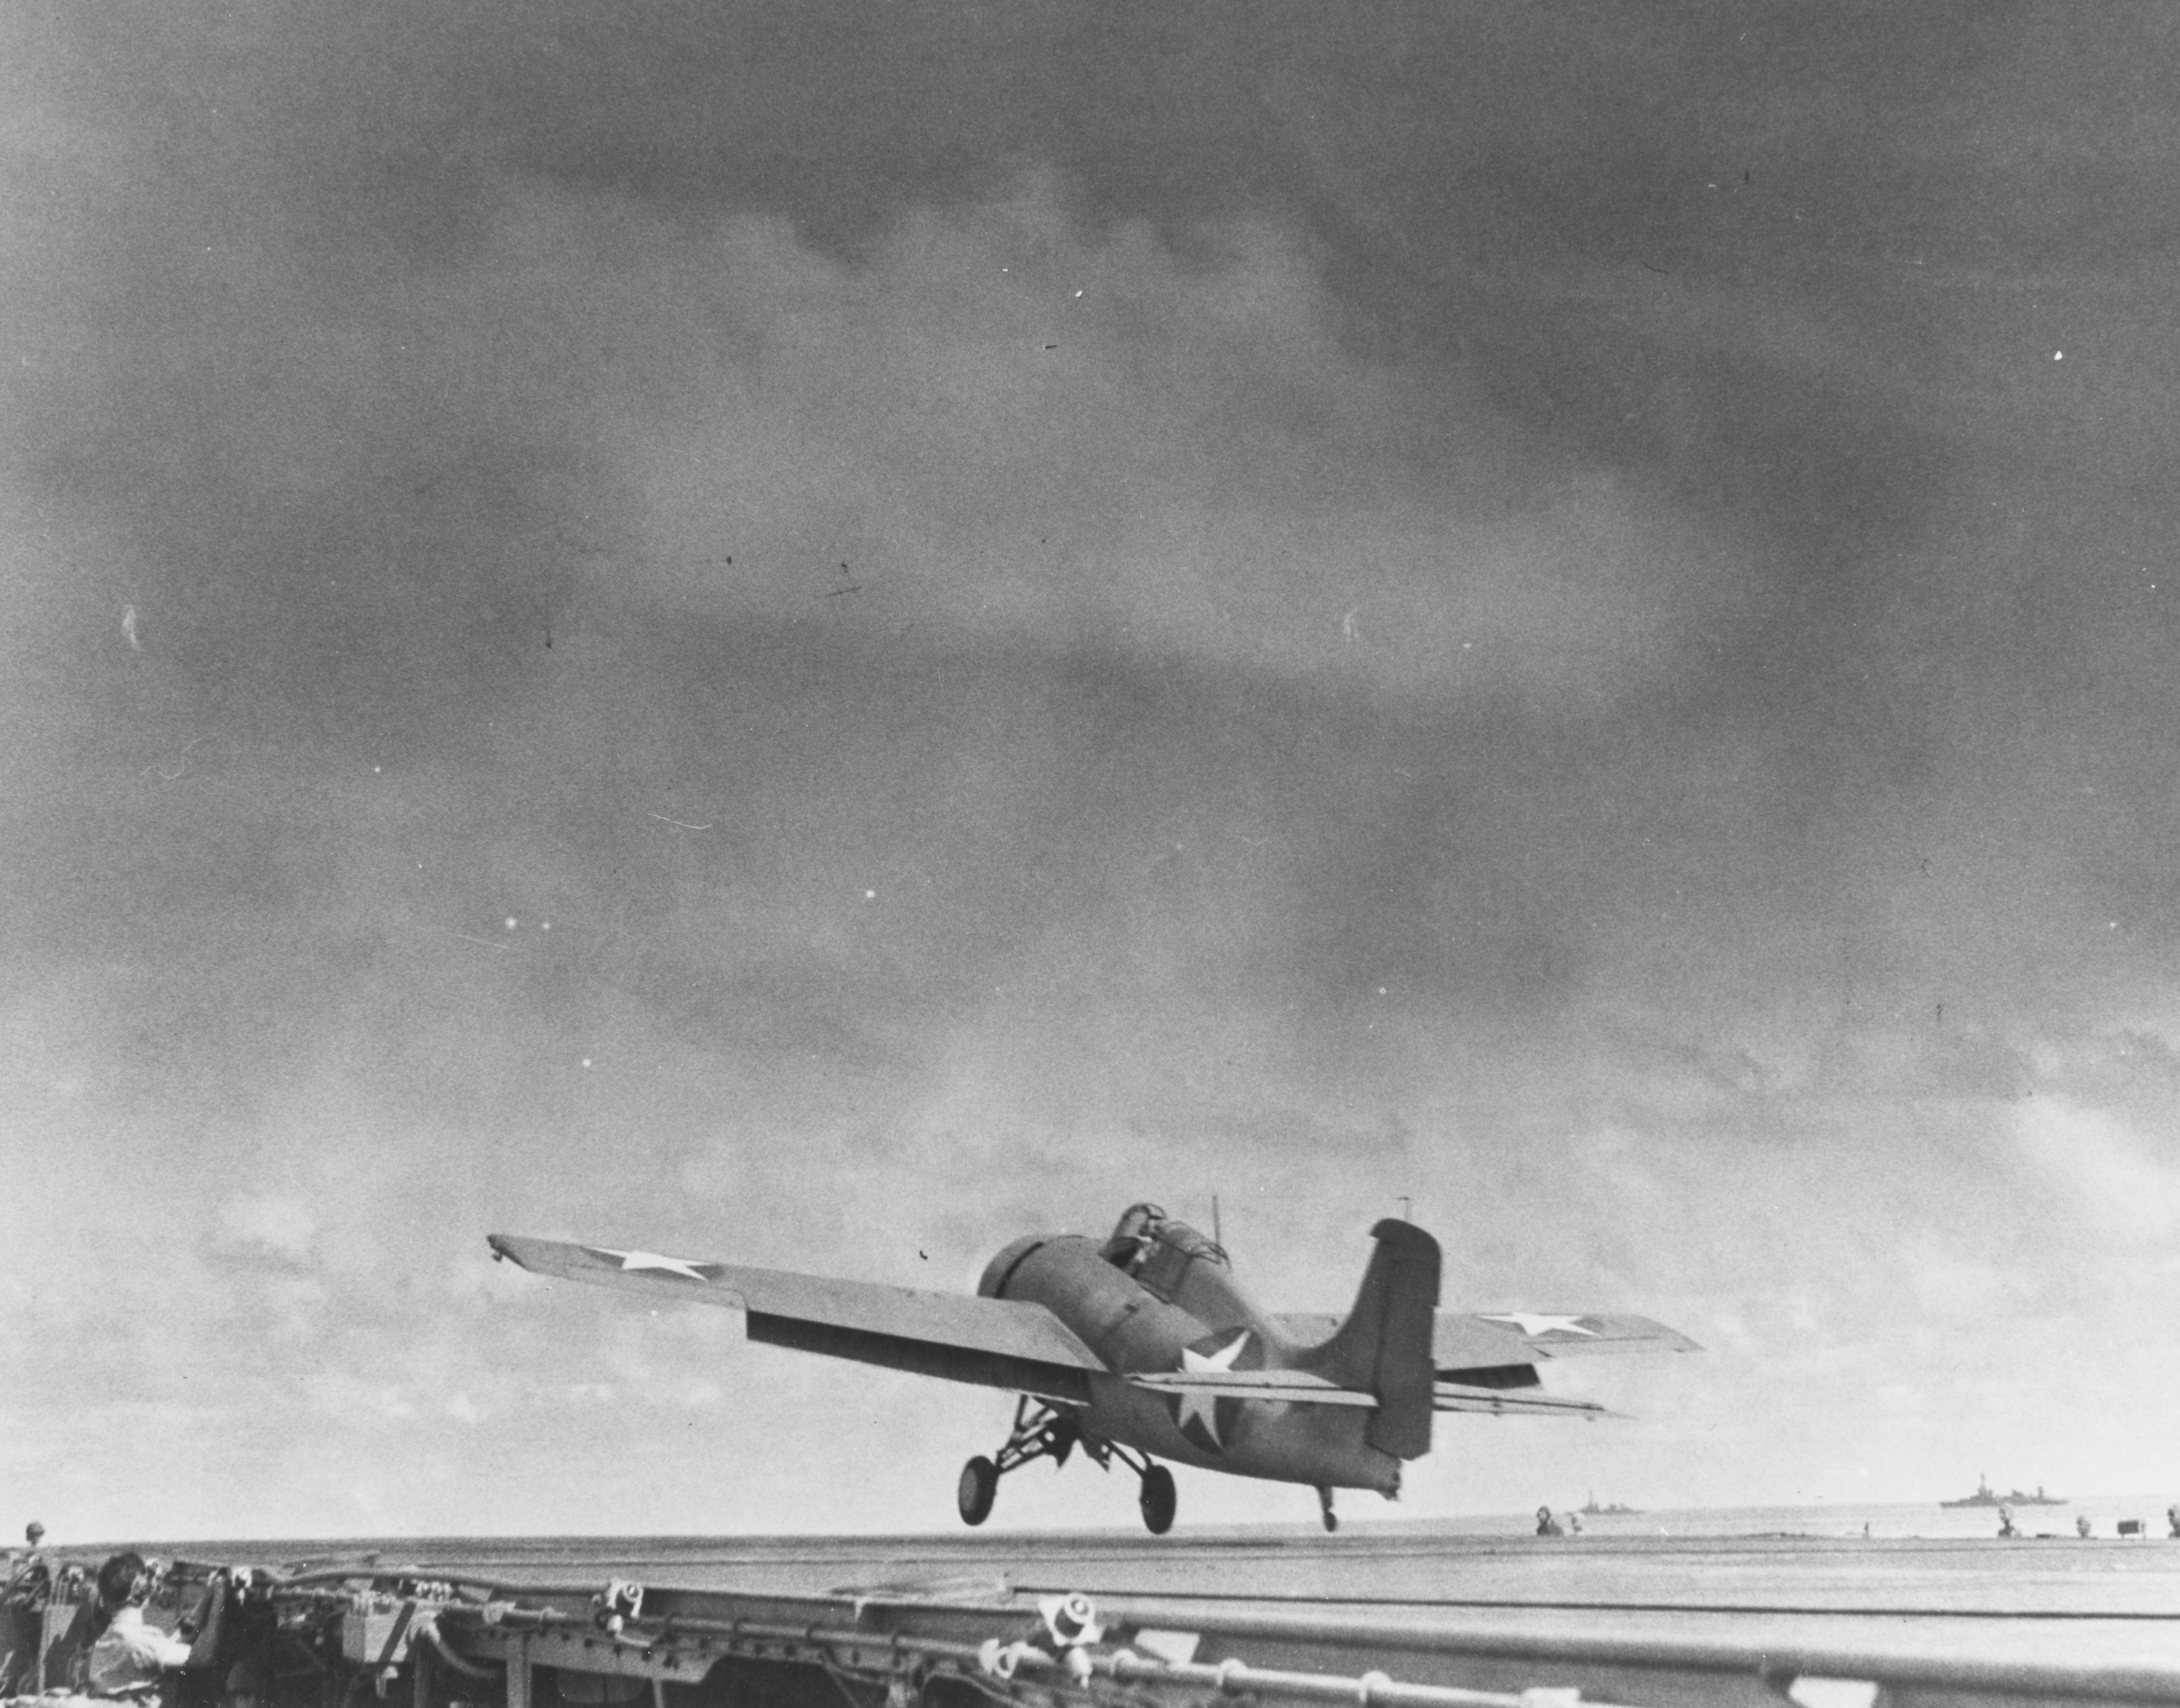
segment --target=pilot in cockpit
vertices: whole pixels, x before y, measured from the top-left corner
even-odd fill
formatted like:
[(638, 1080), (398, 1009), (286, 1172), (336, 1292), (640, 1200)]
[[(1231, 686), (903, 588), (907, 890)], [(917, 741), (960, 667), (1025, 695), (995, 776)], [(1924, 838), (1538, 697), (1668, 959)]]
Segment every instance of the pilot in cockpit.
[(1137, 1270), (1156, 1242), (1158, 1228), (1167, 1218), (1162, 1207), (1146, 1202), (1131, 1205), (1121, 1216), (1112, 1235), (1100, 1250), (1103, 1259), (1131, 1274)]

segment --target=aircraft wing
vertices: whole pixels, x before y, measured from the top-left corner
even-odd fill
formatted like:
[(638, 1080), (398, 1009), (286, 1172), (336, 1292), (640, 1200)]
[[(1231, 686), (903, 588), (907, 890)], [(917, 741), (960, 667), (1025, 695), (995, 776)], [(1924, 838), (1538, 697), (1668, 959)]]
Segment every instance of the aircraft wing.
[[(1460, 1313), (1441, 1310), (1434, 1313), (1434, 1366), (1441, 1371), (1489, 1369), (1568, 1357), (1702, 1350), (1693, 1340), (1647, 1317), (1627, 1314), (1516, 1312)], [(1287, 1337), (1306, 1346), (1321, 1343), (1338, 1331), (1341, 1318), (1326, 1313), (1277, 1316), (1272, 1320)]]
[(1516, 1392), (1440, 1381), (1434, 1387), (1434, 1410), (1440, 1412), (1485, 1413), (1495, 1414), (1580, 1416), (1589, 1418), (1624, 1416), (1595, 1403), (1545, 1395), (1532, 1388)]
[(1243, 1371), (1214, 1370), (1129, 1373), (1125, 1379), (1132, 1386), (1156, 1392), (1203, 1395), (1375, 1409), (1379, 1401), (1371, 1392), (1343, 1387), (1322, 1377), (1302, 1370), (1274, 1369)]
[(1023, 1392), (1068, 1403), (1087, 1403), (1090, 1374), (1107, 1368), (1076, 1335), (1041, 1304), (939, 1293), (518, 1236), (492, 1234), (487, 1239), (496, 1255), (536, 1273), (673, 1300), (706, 1304), (743, 1311), (748, 1339), (945, 1379)]

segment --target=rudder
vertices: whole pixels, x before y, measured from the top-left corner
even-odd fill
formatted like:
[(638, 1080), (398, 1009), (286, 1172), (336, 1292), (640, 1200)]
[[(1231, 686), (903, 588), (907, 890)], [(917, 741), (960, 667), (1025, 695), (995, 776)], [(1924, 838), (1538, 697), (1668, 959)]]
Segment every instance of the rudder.
[(1407, 1222), (1386, 1218), (1370, 1230), (1376, 1244), (1351, 1311), (1334, 1336), (1301, 1359), (1302, 1367), (1346, 1387), (1371, 1392), (1379, 1401), (1365, 1431), (1370, 1446), (1403, 1460), (1422, 1457), (1430, 1450), (1433, 1414), (1434, 1315), (1439, 1298), (1441, 1252), (1433, 1236)]

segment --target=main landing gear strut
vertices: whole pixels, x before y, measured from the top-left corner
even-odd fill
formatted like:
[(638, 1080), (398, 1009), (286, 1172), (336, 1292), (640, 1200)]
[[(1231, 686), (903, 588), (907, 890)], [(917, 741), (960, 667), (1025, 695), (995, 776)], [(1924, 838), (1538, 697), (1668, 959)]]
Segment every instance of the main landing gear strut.
[(1083, 1435), (1076, 1419), (1024, 1396), (1019, 1400), (1010, 1435), (994, 1458), (979, 1455), (964, 1464), (957, 1488), (957, 1508), (965, 1524), (979, 1526), (992, 1512), (999, 1478), (1040, 1458), (1049, 1457), (1062, 1467), (1078, 1443), (1090, 1459), (1108, 1471), (1115, 1458), (1137, 1474), (1140, 1480), (1139, 1508), (1147, 1528), (1153, 1535), (1165, 1535), (1174, 1521), (1178, 1497), (1170, 1470), (1137, 1452), (1118, 1443)]

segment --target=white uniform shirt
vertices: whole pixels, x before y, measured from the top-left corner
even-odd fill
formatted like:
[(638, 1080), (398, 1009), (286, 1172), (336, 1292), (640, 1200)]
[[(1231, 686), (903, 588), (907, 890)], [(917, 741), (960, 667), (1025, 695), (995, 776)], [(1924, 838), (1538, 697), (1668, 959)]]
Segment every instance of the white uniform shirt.
[(88, 1683), (93, 1694), (112, 1697), (124, 1695), (157, 1683), (163, 1671), (181, 1667), (189, 1658), (191, 1645), (145, 1622), (141, 1607), (131, 1605), (117, 1611), (108, 1628), (94, 1642), (88, 1661)]

